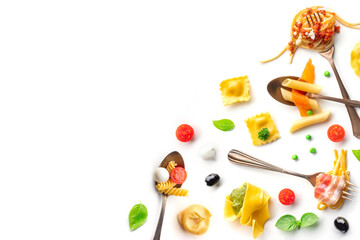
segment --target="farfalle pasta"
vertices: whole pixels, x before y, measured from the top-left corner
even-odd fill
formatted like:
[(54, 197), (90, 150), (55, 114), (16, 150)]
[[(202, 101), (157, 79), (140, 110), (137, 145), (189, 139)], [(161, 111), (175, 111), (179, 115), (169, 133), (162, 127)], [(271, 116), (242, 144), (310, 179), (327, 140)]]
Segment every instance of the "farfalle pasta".
[[(269, 113), (267, 111), (266, 113), (262, 113), (255, 116), (251, 117), (246, 120), (245, 121), (252, 139), (252, 141), (253, 145), (257, 146), (269, 143), (274, 141), (281, 137)], [(267, 129), (268, 133), (267, 137), (263, 139), (259, 137), (259, 132), (264, 129)]]
[(228, 221), (234, 221), (238, 218), (242, 225), (252, 226), (253, 238), (257, 238), (263, 233), (263, 229), (265, 222), (269, 219), (270, 215), (269, 211), (268, 206), (270, 200), (270, 196), (261, 189), (253, 185), (248, 183), (244, 183), (241, 187), (233, 190), (231, 194), (226, 196), (225, 201), (224, 214), (224, 218)]
[(249, 101), (250, 99), (249, 90), (250, 92), (250, 87), (249, 82), (247, 76), (240, 76), (242, 77), (238, 77), (225, 80), (220, 83), (220, 89), (222, 94), (223, 104), (226, 106), (234, 103), (239, 102)]

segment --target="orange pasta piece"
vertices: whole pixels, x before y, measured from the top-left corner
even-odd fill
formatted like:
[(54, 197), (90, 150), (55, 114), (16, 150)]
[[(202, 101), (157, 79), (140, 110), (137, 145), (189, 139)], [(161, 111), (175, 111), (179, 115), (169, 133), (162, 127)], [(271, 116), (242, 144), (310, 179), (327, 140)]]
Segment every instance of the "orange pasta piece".
[[(311, 109), (308, 96), (305, 96), (306, 93), (298, 90), (292, 89), (292, 99), (295, 104), (299, 110), (301, 116), (304, 117), (308, 116), (307, 113), (308, 110), (312, 110)], [(302, 77), (297, 80), (309, 83), (314, 83), (315, 77), (315, 68), (313, 64), (311, 59), (309, 59), (305, 67), (301, 76)]]
[(315, 68), (313, 64), (311, 59), (309, 59), (302, 74), (300, 79), (298, 80), (303, 81), (309, 83), (314, 83), (315, 77)]
[(295, 104), (299, 110), (301, 116), (303, 117), (308, 116), (307, 113), (307, 111), (311, 109), (310, 107), (309, 98), (303, 94), (303, 92), (298, 90), (292, 89), (292, 99)]

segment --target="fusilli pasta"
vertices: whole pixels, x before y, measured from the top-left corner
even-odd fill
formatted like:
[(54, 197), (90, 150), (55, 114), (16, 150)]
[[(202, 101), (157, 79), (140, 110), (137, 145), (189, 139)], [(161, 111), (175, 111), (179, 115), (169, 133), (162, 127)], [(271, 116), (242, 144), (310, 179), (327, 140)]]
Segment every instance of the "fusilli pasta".
[(177, 165), (175, 162), (176, 161), (170, 161), (167, 166), (167, 169), (170, 174), (171, 172)]
[(165, 190), (163, 193), (167, 195), (182, 196), (188, 196), (188, 191), (187, 189), (177, 188), (172, 187), (170, 188)]
[(169, 180), (163, 183), (158, 183), (157, 182), (156, 187), (160, 193), (164, 192), (164, 190), (174, 187), (177, 184), (173, 182), (172, 182), (170, 178)]

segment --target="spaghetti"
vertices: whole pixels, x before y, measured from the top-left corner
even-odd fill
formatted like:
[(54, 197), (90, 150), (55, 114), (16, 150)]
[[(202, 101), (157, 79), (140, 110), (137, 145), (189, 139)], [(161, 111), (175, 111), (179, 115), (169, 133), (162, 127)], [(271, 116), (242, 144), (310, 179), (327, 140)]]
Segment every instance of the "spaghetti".
[(285, 48), (276, 56), (268, 60), (262, 61), (260, 63), (266, 63), (274, 60), (281, 56), (286, 50), (290, 50), (290, 64), (292, 61), (295, 53), (298, 48), (312, 49), (316, 51), (322, 52), (327, 50), (332, 47), (334, 40), (334, 34), (340, 32), (340, 26), (335, 25), (336, 21), (347, 27), (356, 29), (360, 29), (360, 23), (356, 23), (352, 24), (347, 22), (332, 12), (326, 11), (323, 7), (319, 6), (315, 6), (310, 8), (307, 8), (299, 12), (294, 18), (291, 25), (291, 40)]

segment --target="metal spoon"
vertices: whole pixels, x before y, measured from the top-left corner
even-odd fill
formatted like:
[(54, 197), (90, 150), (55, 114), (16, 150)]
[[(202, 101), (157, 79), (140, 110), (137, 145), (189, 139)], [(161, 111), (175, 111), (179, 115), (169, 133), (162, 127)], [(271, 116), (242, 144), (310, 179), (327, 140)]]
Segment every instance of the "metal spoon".
[[(296, 80), (300, 78), (299, 77), (291, 76), (285, 76), (283, 77), (279, 77), (269, 82), (268, 86), (267, 84), (267, 89), (270, 95), (276, 100), (284, 104), (285, 104), (293, 106), (296, 105), (292, 102), (285, 100), (282, 95), (280, 89), (283, 88), (288, 90), (291, 91), (291, 89), (286, 87), (282, 86), (282, 82), (286, 79), (288, 78)], [(316, 99), (322, 99), (326, 100), (333, 101), (345, 104), (349, 106), (358, 107), (360, 108), (360, 101), (332, 97), (319, 94), (312, 93), (308, 93), (306, 94), (309, 98)]]
[(267, 88), (268, 91), (271, 96), (276, 100), (284, 104), (294, 106), (296, 105), (292, 102), (285, 100), (283, 97), (280, 89), (283, 88), (288, 90), (291, 91), (291, 89), (286, 87), (283, 87), (282, 84), (283, 81), (288, 78), (296, 80), (300, 78), (299, 77), (291, 76), (282, 76), (284, 77), (279, 77), (274, 79), (268, 83)]
[[(169, 162), (174, 161), (177, 165), (177, 167), (180, 167), (185, 168), (184, 162), (182, 156), (176, 151), (174, 151), (172, 152), (166, 156), (159, 166), (159, 167), (163, 167), (165, 168), (167, 167)], [(156, 240), (160, 240), (160, 238), (162, 227), (164, 216), (166, 204), (168, 196), (168, 195), (162, 193), (162, 205), (160, 214), (155, 234), (153, 239)], [(180, 188), (182, 184), (178, 184), (174, 187)], [(156, 181), (155, 184), (156, 186)]]

